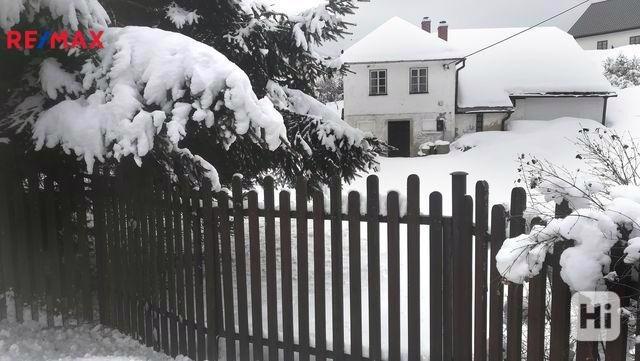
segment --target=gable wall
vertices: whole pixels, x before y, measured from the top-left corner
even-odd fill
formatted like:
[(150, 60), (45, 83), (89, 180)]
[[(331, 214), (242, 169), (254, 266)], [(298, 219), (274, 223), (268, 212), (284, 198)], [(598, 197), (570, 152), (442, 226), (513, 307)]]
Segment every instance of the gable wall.
[(629, 45), (629, 41), (631, 36), (640, 36), (640, 29), (619, 32), (607, 34), (591, 36), (577, 39), (576, 40), (581, 47), (585, 50), (597, 50), (597, 42), (607, 40), (609, 48), (616, 48), (622, 46)]

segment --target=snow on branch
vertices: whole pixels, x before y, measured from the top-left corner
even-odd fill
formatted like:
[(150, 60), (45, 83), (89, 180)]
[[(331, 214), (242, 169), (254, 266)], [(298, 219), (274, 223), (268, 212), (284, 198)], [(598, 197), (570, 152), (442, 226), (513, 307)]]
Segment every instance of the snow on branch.
[(192, 25), (195, 23), (197, 23), (201, 16), (197, 12), (196, 10), (192, 11), (189, 11), (179, 6), (175, 3), (171, 3), (166, 9), (165, 16), (175, 25), (177, 29), (182, 29), (186, 25)]
[(340, 115), (311, 96), (299, 90), (281, 86), (271, 80), (267, 85), (268, 95), (276, 106), (281, 109), (285, 109), (297, 114), (309, 117), (311, 121), (317, 121), (318, 125), (316, 135), (323, 145), (329, 150), (335, 151), (339, 142), (344, 140), (349, 146), (362, 147), (366, 142), (366, 138), (368, 134), (358, 129), (351, 126), (341, 119)]
[(105, 10), (101, 5), (98, 0), (2, 0), (0, 3), (0, 28), (7, 31), (23, 20), (33, 21), (38, 14), (47, 10), (53, 19), (60, 19), (64, 25), (75, 31), (81, 26), (88, 28), (106, 28), (110, 21), (109, 17)]
[[(584, 163), (584, 168), (573, 172), (549, 162), (522, 156), (519, 170), (522, 175), (520, 182), (527, 187), (534, 208), (547, 208), (549, 202), (556, 204), (566, 201), (573, 213), (564, 218), (548, 219), (546, 226), (534, 226), (530, 233), (506, 240), (496, 257), (497, 267), (501, 274), (511, 282), (521, 283), (537, 275), (540, 271), (546, 254), (553, 252), (556, 244), (563, 242), (570, 246), (560, 255), (561, 277), (575, 291), (606, 289), (609, 276), (615, 271), (610, 252), (615, 247), (625, 247), (625, 263), (637, 263), (640, 259), (640, 177), (636, 174), (640, 163), (640, 155), (633, 137), (622, 137), (609, 129), (599, 128), (595, 130), (582, 129), (576, 143), (581, 151), (576, 157)], [(541, 196), (543, 200), (535, 201)]]
[[(67, 152), (73, 152), (85, 160), (89, 173), (93, 168), (95, 160), (103, 161), (110, 156), (118, 160), (131, 155), (137, 163), (154, 148), (154, 139), (158, 134), (167, 136), (174, 151), (178, 149), (178, 144), (187, 134), (187, 122), (194, 121), (210, 128), (215, 122), (214, 111), (223, 106), (233, 111), (234, 121), (226, 139), (229, 145), (235, 140), (235, 135), (242, 135), (252, 130), (264, 130), (264, 139), (270, 150), (275, 150), (286, 137), (286, 130), (282, 116), (268, 98), (257, 99), (248, 76), (237, 66), (213, 48), (180, 34), (143, 27), (109, 28), (104, 37), (105, 48), (97, 52), (97, 56), (87, 61), (81, 71), (83, 92), (79, 98), (65, 100), (41, 113), (34, 126), (36, 148), (61, 146)], [(43, 87), (52, 93), (63, 85), (67, 91), (76, 89), (60, 80), (67, 76), (44, 80)], [(191, 157), (207, 170), (215, 189), (219, 184), (215, 170), (201, 158)], [(50, 69), (46, 73), (57, 74)]]

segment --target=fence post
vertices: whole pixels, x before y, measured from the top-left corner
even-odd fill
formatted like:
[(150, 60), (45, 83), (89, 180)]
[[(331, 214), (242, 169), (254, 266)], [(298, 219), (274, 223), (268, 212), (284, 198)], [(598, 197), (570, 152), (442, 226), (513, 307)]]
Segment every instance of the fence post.
[(453, 317), (452, 329), (454, 344), (452, 348), (454, 360), (472, 360), (472, 304), (473, 300), (472, 289), (472, 245), (467, 234), (470, 230), (470, 226), (467, 222), (467, 202), (466, 198), (467, 172), (453, 172), (452, 177), (452, 199), (453, 253), (456, 257), (450, 262), (453, 262)]
[(269, 354), (269, 361), (277, 361), (278, 355), (277, 343), (278, 339), (278, 324), (277, 293), (276, 249), (275, 230), (274, 180), (270, 177), (266, 177), (264, 187), (265, 225), (266, 266), (267, 286), (267, 309), (268, 315), (267, 319)]
[[(522, 352), (522, 330), (523, 308), (523, 285), (510, 283), (508, 291), (507, 316), (507, 326), (508, 330), (507, 339), (507, 361), (520, 361)], [(523, 213), (526, 207), (526, 193), (523, 188), (513, 188), (511, 196), (511, 205), (509, 225), (509, 237), (515, 237), (525, 232), (526, 223), (523, 217)]]
[[(566, 249), (567, 245), (562, 243), (554, 245), (554, 252), (552, 256), (552, 301), (550, 335), (550, 361), (566, 361), (569, 357), (570, 313), (570, 292), (569, 288), (561, 278), (560, 273), (561, 268), (559, 263), (562, 252)], [(570, 210), (566, 201), (556, 207), (556, 218), (563, 218), (570, 214)]]
[[(313, 191), (313, 247), (314, 251), (313, 255), (314, 293), (315, 325), (315, 346), (316, 350), (315, 359), (321, 361), (325, 361), (326, 357), (325, 353), (326, 349), (326, 310), (325, 281), (325, 243), (324, 196), (322, 192), (318, 191)], [(332, 247), (332, 255), (335, 253)], [(335, 313), (335, 304), (333, 309)], [(334, 328), (334, 336), (336, 331)], [(334, 264), (332, 258), (332, 265)]]
[[(293, 361), (294, 357), (293, 346), (294, 348), (294, 330), (293, 299), (292, 255), (291, 236), (291, 212), (290, 193), (287, 191), (281, 191), (279, 199), (280, 217), (280, 242), (281, 264), (282, 300), (283, 335), (284, 347), (284, 361)], [(258, 332), (254, 332), (254, 340), (257, 333), (261, 335), (261, 328)], [(261, 287), (261, 283), (258, 283), (258, 287)]]
[[(620, 297), (622, 308), (629, 306), (632, 295), (631, 289), (635, 289), (631, 273), (631, 269), (632, 265), (627, 264), (623, 261), (625, 257), (624, 252), (625, 244), (618, 242), (611, 250), (611, 263), (614, 267), (615, 272), (619, 275), (619, 280), (610, 289)], [(619, 337), (615, 340), (610, 342), (606, 342), (605, 347), (605, 359), (613, 361), (622, 361), (626, 360), (628, 331), (628, 318), (624, 313), (620, 313), (620, 326), (621, 328)]]
[[(351, 359), (357, 360), (362, 358), (362, 307), (361, 256), (360, 205), (360, 193), (352, 191), (348, 197), (348, 214), (349, 224), (348, 228), (349, 242), (349, 276), (350, 294), (351, 354)], [(380, 328), (371, 331), (378, 332)], [(371, 361), (375, 358), (369, 357)], [(373, 265), (369, 264), (370, 269)]]
[(484, 181), (476, 182), (475, 233), (475, 299), (474, 303), (475, 307), (474, 338), (474, 361), (485, 361), (487, 356), (487, 281), (488, 269), (487, 265), (488, 239), (489, 188), (488, 183)]

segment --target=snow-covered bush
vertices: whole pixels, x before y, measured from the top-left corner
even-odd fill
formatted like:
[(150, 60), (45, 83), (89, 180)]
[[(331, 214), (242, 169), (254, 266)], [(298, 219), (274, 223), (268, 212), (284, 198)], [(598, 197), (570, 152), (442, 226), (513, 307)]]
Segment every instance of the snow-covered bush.
[[(604, 289), (619, 277), (628, 276), (614, 273), (620, 265), (612, 263), (612, 259), (624, 258), (624, 263), (637, 265), (640, 258), (640, 155), (637, 143), (629, 136), (621, 136), (605, 128), (581, 130), (577, 142), (581, 153), (576, 156), (585, 166), (575, 172), (538, 158), (522, 156), (519, 170), (521, 174), (520, 182), (530, 192), (530, 205), (546, 219), (546, 225), (533, 227), (529, 233), (505, 241), (496, 258), (499, 272), (511, 282), (521, 283), (537, 275), (540, 271), (546, 256), (560, 243), (564, 243), (569, 247), (560, 255), (561, 277), (572, 289), (577, 291)], [(570, 206), (571, 214), (564, 218), (553, 218), (552, 207), (564, 201)], [(625, 249), (616, 256), (616, 250)]]
[(634, 56), (635, 57), (630, 58), (623, 54), (619, 54), (616, 58), (611, 57), (606, 59), (603, 65), (605, 70), (604, 74), (613, 86), (623, 89), (624, 88), (640, 85), (640, 59)]

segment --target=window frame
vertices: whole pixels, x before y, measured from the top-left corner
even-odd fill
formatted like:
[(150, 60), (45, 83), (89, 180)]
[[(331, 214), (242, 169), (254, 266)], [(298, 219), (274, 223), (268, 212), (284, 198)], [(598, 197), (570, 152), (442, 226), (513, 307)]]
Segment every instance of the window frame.
[[(387, 69), (369, 69), (369, 96), (383, 96), (388, 95), (388, 73)], [(380, 79), (384, 79), (384, 85), (380, 85)], [(384, 77), (380, 77), (380, 73), (384, 73)], [(374, 78), (374, 73), (376, 75)], [(380, 90), (383, 89), (383, 92)], [(377, 90), (374, 92), (373, 90)]]
[[(607, 50), (608, 48), (608, 40), (604, 40), (600, 41), (597, 41), (597, 42), (596, 46), (597, 50)], [(603, 46), (605, 47), (601, 47), (601, 44), (605, 45)]]
[[(409, 69), (409, 94), (429, 94), (429, 67), (413, 67)], [(419, 73), (424, 70), (425, 74), (424, 75), (424, 84), (420, 82), (422, 75)], [(414, 82), (414, 78), (417, 79), (417, 91), (413, 91)], [(412, 72), (417, 71), (417, 76), (414, 76)], [(424, 90), (420, 89), (422, 85), (424, 85)]]
[[(629, 39), (629, 45), (640, 45), (640, 35), (634, 35), (636, 36), (631, 36)], [(635, 38), (635, 43), (634, 41)]]

